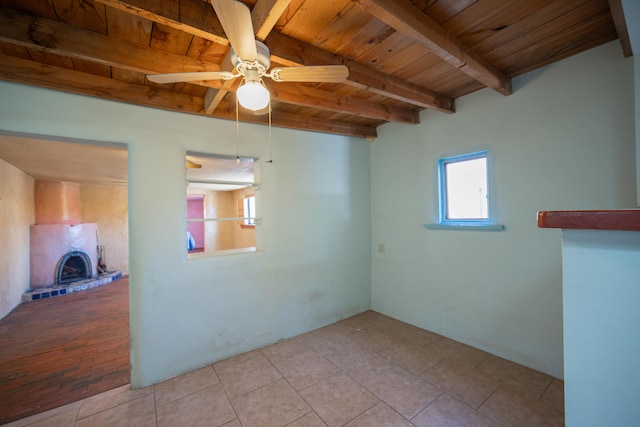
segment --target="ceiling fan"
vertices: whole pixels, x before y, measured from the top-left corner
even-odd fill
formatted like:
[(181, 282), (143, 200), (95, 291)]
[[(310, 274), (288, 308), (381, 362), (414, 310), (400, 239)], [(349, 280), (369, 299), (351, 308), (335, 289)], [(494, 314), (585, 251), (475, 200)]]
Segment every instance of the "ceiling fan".
[(235, 68), (235, 73), (224, 71), (157, 74), (146, 76), (151, 81), (157, 83), (166, 83), (187, 82), (211, 80), (230, 80), (241, 76), (244, 80), (236, 93), (238, 102), (244, 107), (255, 112), (269, 110), (270, 100), (270, 95), (261, 78), (268, 77), (277, 82), (320, 82), (339, 83), (344, 81), (348, 76), (348, 68), (343, 65), (276, 67), (267, 73), (270, 65), (270, 51), (265, 44), (255, 39), (250, 10), (245, 4), (235, 0), (210, 0), (226, 34), (232, 49), (231, 54), (231, 60)]

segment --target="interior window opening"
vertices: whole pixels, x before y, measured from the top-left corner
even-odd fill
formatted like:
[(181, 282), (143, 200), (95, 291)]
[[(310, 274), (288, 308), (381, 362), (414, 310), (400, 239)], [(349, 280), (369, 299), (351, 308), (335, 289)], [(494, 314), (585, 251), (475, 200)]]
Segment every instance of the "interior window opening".
[(254, 178), (254, 159), (219, 156), (196, 153), (188, 153), (186, 159), (187, 192), (186, 196), (187, 206), (187, 225), (186, 248), (189, 255), (226, 253), (256, 251), (256, 226), (259, 222), (257, 215), (256, 191), (259, 187)]

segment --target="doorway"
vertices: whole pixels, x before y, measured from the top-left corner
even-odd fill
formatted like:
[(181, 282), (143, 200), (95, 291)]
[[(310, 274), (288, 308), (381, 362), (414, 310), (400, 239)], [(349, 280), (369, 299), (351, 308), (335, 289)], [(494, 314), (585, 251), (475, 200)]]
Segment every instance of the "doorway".
[[(0, 314), (0, 424), (58, 407), (130, 383), (129, 343), (128, 222), (128, 154), (126, 145), (120, 144), (0, 132), (0, 192), (8, 203), (0, 204), (0, 235), (8, 237), (0, 242), (0, 287), (3, 295), (11, 295), (10, 306)], [(46, 298), (22, 303), (20, 296), (30, 288), (30, 228), (35, 222), (34, 186), (38, 180), (75, 183), (80, 189), (81, 223), (94, 223), (98, 225), (99, 256), (107, 271), (121, 270), (126, 277), (98, 287), (67, 295), (49, 293)], [(19, 337), (31, 338), (30, 345), (22, 346)], [(51, 271), (51, 286), (55, 283), (56, 271)]]

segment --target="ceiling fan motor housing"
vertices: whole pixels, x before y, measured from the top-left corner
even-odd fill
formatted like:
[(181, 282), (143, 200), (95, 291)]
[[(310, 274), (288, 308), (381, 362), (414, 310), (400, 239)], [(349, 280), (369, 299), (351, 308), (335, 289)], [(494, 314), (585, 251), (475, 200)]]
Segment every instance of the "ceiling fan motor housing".
[[(258, 69), (262, 69), (261, 74), (266, 72), (270, 66), (270, 50), (265, 44), (261, 42), (256, 40), (257, 56), (257, 63), (256, 65)], [(250, 67), (252, 63), (240, 58), (236, 55), (235, 50), (231, 49), (231, 61), (234, 66), (238, 69), (242, 67), (247, 68), (246, 66)]]

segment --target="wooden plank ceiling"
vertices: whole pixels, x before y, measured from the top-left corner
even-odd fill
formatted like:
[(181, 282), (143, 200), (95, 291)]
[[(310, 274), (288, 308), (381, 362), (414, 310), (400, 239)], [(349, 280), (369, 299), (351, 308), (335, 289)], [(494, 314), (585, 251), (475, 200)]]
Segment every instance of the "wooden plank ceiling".
[[(339, 84), (279, 83), (264, 79), (273, 99), (272, 123), (277, 126), (370, 138), (376, 137), (376, 127), (388, 122), (419, 123), (419, 111), (432, 108), (442, 114), (455, 113), (455, 99), (488, 86), (504, 96), (511, 94), (511, 78), (618, 38), (608, 0), (243, 0), (251, 9), (256, 38), (270, 47), (272, 66), (343, 64), (350, 68), (347, 82)], [(235, 92), (240, 80), (156, 85), (145, 78), (146, 74), (178, 72), (230, 70), (229, 43), (212, 6), (204, 0), (0, 0), (0, 79), (118, 101), (226, 119), (235, 119)], [(240, 121), (267, 123), (269, 115), (256, 115), (240, 109)]]

